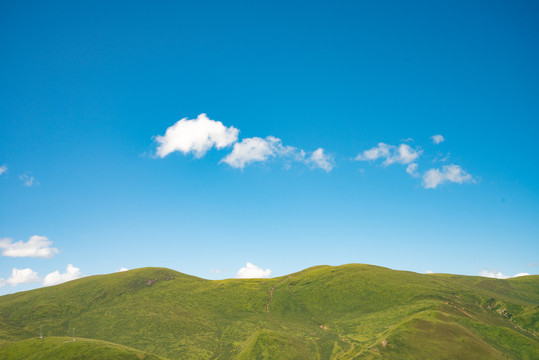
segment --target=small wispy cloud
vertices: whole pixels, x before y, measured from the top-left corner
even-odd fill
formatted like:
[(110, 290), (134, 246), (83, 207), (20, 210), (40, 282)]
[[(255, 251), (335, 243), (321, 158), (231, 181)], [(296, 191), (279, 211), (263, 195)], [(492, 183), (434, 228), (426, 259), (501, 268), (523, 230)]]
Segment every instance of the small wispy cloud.
[(408, 174), (414, 177), (416, 177), (420, 176), (418, 172), (417, 173), (418, 165), (417, 163), (412, 163), (407, 166), (406, 171)]
[(66, 272), (61, 273), (57, 270), (53, 272), (46, 275), (43, 281), (43, 285), (46, 286), (54, 285), (62, 283), (73, 280), (79, 278), (83, 276), (79, 269), (71, 264), (67, 265)]
[(5, 238), (0, 239), (0, 248), (2, 251), (2, 256), (13, 257), (22, 257), (45, 258), (50, 258), (58, 253), (58, 249), (51, 246), (53, 243), (47, 237), (35, 235), (30, 237), (28, 241), (26, 242), (21, 241), (13, 242), (13, 239)]
[(0, 175), (5, 174), (3, 173), (7, 172), (8, 168), (5, 164), (1, 166), (0, 167)]
[(115, 271), (118, 272), (124, 272), (130, 270), (124, 267), (122, 267), (117, 270)]
[(326, 172), (330, 172), (333, 168), (335, 166), (333, 156), (326, 154), (322, 148), (318, 148), (306, 159), (306, 163), (310, 165), (311, 167), (315, 168), (319, 168), (326, 171)]
[(159, 135), (155, 136), (155, 141), (159, 144), (156, 153), (158, 157), (163, 158), (173, 152), (178, 151), (184, 154), (193, 153), (196, 158), (201, 158), (213, 147), (221, 149), (231, 145), (237, 141), (239, 130), (231, 126), (229, 127), (224, 126), (222, 122), (209, 119), (206, 114), (202, 113), (195, 119), (183, 118), (168, 128), (163, 136)]
[(444, 137), (442, 135), (438, 134), (430, 137), (431, 138), (433, 143), (437, 145), (438, 144), (445, 141)]
[(423, 273), (428, 274), (432, 274), (435, 273), (431, 270), (427, 270)]
[(427, 171), (423, 176), (423, 186), (428, 189), (433, 189), (442, 184), (447, 182), (451, 182), (460, 184), (472, 181), (472, 176), (464, 170), (458, 165), (451, 164), (443, 166), (441, 170), (433, 168)]
[(247, 262), (245, 267), (243, 267), (239, 270), (238, 271), (235, 277), (238, 278), (266, 278), (271, 276), (272, 272), (269, 268), (265, 270), (249, 262)]
[(374, 161), (379, 159), (383, 160), (382, 164), (386, 166), (396, 163), (405, 164), (409, 164), (413, 162), (422, 154), (422, 150), (412, 148), (408, 145), (403, 143), (398, 146), (386, 144), (387, 143), (380, 142), (377, 146), (359, 153), (355, 158), (356, 161)]
[(29, 173), (25, 173), (20, 175), (19, 174), (19, 179), (22, 181), (23, 185), (29, 187), (38, 185), (40, 183)]

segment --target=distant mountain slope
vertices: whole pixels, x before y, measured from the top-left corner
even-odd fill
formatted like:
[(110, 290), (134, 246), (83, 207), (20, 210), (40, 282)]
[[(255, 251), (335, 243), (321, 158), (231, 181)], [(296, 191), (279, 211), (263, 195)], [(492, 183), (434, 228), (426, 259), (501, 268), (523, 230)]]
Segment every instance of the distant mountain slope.
[(336, 267), (324, 266), (313, 267), (284, 277), (269, 279), (232, 279), (217, 281), (205, 280), (163, 268), (145, 268), (107, 275), (93, 276), (55, 286), (0, 297), (0, 340), (13, 341), (37, 336), (41, 324), (45, 336), (69, 336), (71, 328), (76, 327), (78, 336), (112, 342), (172, 359), (450, 359), (539, 359), (539, 342), (536, 335), (539, 325), (539, 275), (503, 280), (464, 276), (435, 274), (426, 275), (367, 265), (351, 264)]

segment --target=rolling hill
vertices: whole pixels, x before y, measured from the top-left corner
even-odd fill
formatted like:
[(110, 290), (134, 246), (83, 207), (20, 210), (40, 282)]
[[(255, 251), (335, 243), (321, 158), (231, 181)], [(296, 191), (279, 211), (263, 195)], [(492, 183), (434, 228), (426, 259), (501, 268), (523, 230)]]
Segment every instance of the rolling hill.
[[(87, 277), (59, 285), (0, 297), (0, 358), (4, 354), (22, 354), (28, 347), (37, 342), (62, 354), (73, 350), (69, 341), (54, 339), (71, 336), (71, 328), (76, 328), (77, 335), (87, 340), (87, 353), (114, 351), (149, 359), (154, 355), (169, 359), (500, 359), (539, 359), (539, 353), (539, 275), (504, 280), (442, 274), (420, 274), (361, 264), (334, 266), (317, 266), (284, 277), (268, 279), (233, 279), (210, 281), (162, 268), (143, 268), (125, 272)], [(42, 324), (45, 340), (37, 339)], [(57, 359), (43, 350), (44, 358)]]

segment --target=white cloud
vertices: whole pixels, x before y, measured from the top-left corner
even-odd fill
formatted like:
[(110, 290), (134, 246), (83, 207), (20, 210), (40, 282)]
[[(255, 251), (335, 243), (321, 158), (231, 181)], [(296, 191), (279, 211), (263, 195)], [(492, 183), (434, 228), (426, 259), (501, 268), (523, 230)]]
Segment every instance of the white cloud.
[(319, 168), (329, 172), (333, 169), (334, 165), (333, 157), (331, 155), (325, 154), (323, 148), (319, 148), (314, 151), (311, 155), (305, 162), (315, 168)]
[(251, 263), (247, 262), (245, 267), (242, 267), (237, 273), (235, 277), (238, 278), (266, 278), (270, 276), (271, 276), (272, 272), (269, 268), (265, 270), (262, 269)]
[[(234, 144), (233, 151), (220, 161), (232, 167), (242, 169), (246, 166), (254, 162), (263, 162), (273, 158), (283, 158), (289, 161), (303, 162), (311, 166), (311, 168), (319, 168), (328, 172), (332, 170), (334, 166), (333, 157), (325, 153), (323, 148), (319, 148), (307, 156), (304, 150), (298, 150), (296, 147), (283, 145), (281, 139), (269, 135), (265, 139), (257, 137), (243, 139), (241, 142)], [(285, 164), (286, 169), (290, 169), (290, 162)]]
[(513, 276), (506, 275), (496, 270), (492, 270), (488, 271), (488, 270), (483, 269), (479, 271), (479, 276), (492, 278), (503, 279), (511, 278), (530, 275), (529, 273), (519, 273)]
[(16, 286), (20, 284), (29, 283), (33, 283), (41, 281), (37, 273), (30, 268), (20, 269), (13, 268), (11, 277), (4, 282), (12, 286)]
[(210, 269), (210, 274), (219, 274), (223, 272), (221, 269)]
[(82, 272), (81, 274), (80, 269), (76, 267), (71, 264), (68, 264), (67, 268), (65, 273), (61, 273), (57, 270), (53, 272), (46, 275), (43, 281), (44, 286), (54, 285), (62, 283), (76, 279), (82, 277)]
[(307, 157), (304, 151), (292, 146), (283, 146), (281, 139), (270, 135), (265, 138), (257, 137), (246, 138), (238, 142), (239, 130), (231, 126), (226, 128), (221, 122), (209, 119), (206, 114), (202, 113), (195, 119), (183, 118), (167, 129), (164, 135), (155, 135), (155, 140), (158, 145), (156, 151), (156, 156), (162, 158), (175, 151), (185, 154), (193, 153), (196, 158), (201, 158), (213, 147), (220, 149), (233, 145), (232, 151), (220, 161), (234, 168), (244, 169), (245, 166), (255, 162), (264, 162), (272, 158), (285, 158), (285, 168), (290, 168), (290, 162), (294, 161), (306, 163), (312, 168), (319, 168), (328, 172), (332, 170), (334, 166), (333, 157), (325, 153), (323, 148), (317, 149)]
[(408, 145), (403, 143), (398, 146), (385, 144), (381, 142), (376, 146), (357, 155), (355, 160), (360, 161), (373, 161), (379, 159), (384, 159), (383, 164), (387, 166), (394, 163), (409, 164), (413, 162), (422, 154), (422, 150), (413, 149)]
[(0, 278), (0, 288), (6, 285), (6, 283), (4, 279), (2, 278)]
[(243, 139), (240, 143), (235, 143), (232, 152), (220, 161), (226, 163), (232, 167), (243, 169), (247, 165), (254, 162), (260, 162), (268, 160), (271, 157), (291, 155), (297, 151), (296, 148), (289, 146), (283, 146), (281, 139), (271, 136), (269, 136), (264, 139), (257, 137)]
[(436, 135), (434, 135), (430, 137), (432, 140), (434, 144), (440, 144), (441, 142), (445, 141), (444, 137), (442, 135), (438, 134)]
[(423, 186), (426, 188), (436, 188), (437, 186), (446, 182), (452, 182), (461, 184), (465, 182), (472, 181), (472, 176), (457, 165), (452, 164), (450, 165), (446, 165), (442, 167), (442, 170), (436, 169), (431, 169), (426, 172), (423, 176)]
[(24, 173), (26, 174), (19, 175), (19, 179), (22, 181), (24, 186), (30, 187), (36, 185), (40, 184), (39, 183), (30, 173)]
[(0, 175), (1, 175), (7, 171), (8, 169), (6, 165), (5, 164), (1, 166), (0, 167)]
[(395, 146), (385, 144), (385, 143), (380, 142), (377, 146), (365, 151), (361, 154), (361, 153), (356, 156), (355, 160), (360, 161), (373, 161), (378, 159), (379, 158), (388, 158), (390, 155), (390, 149)]
[(50, 258), (58, 253), (58, 249), (51, 247), (52, 243), (47, 237), (43, 236), (34, 235), (26, 242), (21, 241), (13, 242), (13, 240), (9, 238), (0, 239), (0, 249), (2, 249), (2, 255), (10, 257), (23, 257), (46, 258)]
[(116, 272), (124, 272), (130, 270), (124, 267), (119, 268), (121, 269), (116, 270)]
[(493, 278), (502, 279), (506, 279), (510, 277), (510, 276), (504, 274), (498, 271), (494, 270), (489, 271), (484, 269), (483, 269), (479, 271), (479, 276)]
[(209, 119), (206, 114), (202, 113), (195, 119), (184, 118), (178, 121), (167, 129), (164, 136), (159, 135), (154, 138), (159, 145), (156, 153), (158, 157), (162, 158), (175, 151), (179, 151), (185, 154), (193, 153), (196, 158), (204, 156), (207, 151), (214, 147), (221, 149), (226, 147), (236, 142), (238, 137), (239, 130), (233, 127), (225, 127), (222, 122)]
[(418, 165), (417, 163), (412, 163), (407, 166), (406, 171), (407, 173), (413, 176), (417, 176), (418, 175), (417, 171)]
[(399, 145), (399, 146), (397, 154), (393, 156), (394, 157), (385, 161), (387, 161), (391, 160), (393, 162), (397, 162), (403, 164), (409, 164), (413, 162), (419, 157), (422, 152), (421, 150), (416, 150), (412, 149), (409, 145), (405, 144), (404, 144)]
[(431, 270), (427, 270), (426, 269), (425, 274), (433, 274), (433, 271)]

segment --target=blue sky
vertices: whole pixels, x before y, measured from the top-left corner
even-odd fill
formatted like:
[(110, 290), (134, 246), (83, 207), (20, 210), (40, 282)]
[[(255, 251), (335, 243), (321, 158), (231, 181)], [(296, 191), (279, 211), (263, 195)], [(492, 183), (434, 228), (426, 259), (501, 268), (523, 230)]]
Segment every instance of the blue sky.
[(444, 3), (427, 1), (333, 2), (326, 1), (134, 2), (27, 2), (3, 1), (0, 5), (0, 97), (0, 294), (20, 291), (84, 276), (146, 266), (160, 266), (211, 279), (239, 276), (279, 276), (320, 264), (366, 263), (423, 273), (427, 271), (500, 277), (539, 273), (539, 180), (537, 142), (539, 131), (538, 5), (528, 1), (461, 1)]

